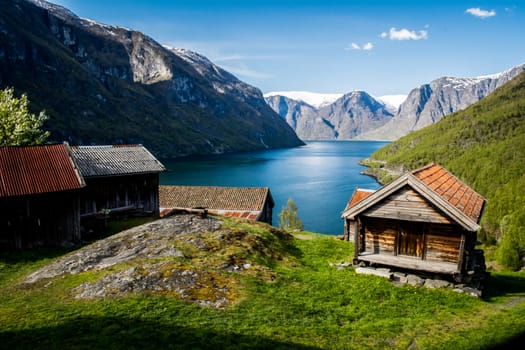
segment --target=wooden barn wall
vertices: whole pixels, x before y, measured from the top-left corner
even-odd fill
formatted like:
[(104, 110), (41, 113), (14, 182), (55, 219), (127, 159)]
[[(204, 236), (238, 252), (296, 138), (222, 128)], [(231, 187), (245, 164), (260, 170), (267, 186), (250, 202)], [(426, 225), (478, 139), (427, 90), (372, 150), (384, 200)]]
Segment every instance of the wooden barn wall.
[(158, 174), (148, 174), (143, 175), (95, 178), (90, 178), (86, 179), (87, 186), (82, 190), (81, 201), (81, 214), (86, 215), (99, 213), (103, 210), (108, 209), (114, 212), (123, 211), (136, 212), (155, 215), (158, 215), (159, 205), (159, 197), (158, 193), (159, 179)]
[(437, 225), (433, 224), (429, 225), (428, 232), (426, 236), (426, 244), (425, 259), (431, 261), (435, 261), (458, 262), (460, 257), (461, 237), (461, 230), (458, 226), (442, 225)]
[(432, 204), (422, 197), (415, 191), (409, 187), (405, 186), (368, 210), (364, 213), (366, 216), (399, 220), (440, 223), (445, 224), (450, 224), (453, 223), (436, 208)]
[[(361, 217), (362, 223), (360, 232), (361, 237), (359, 241), (360, 247), (360, 253), (373, 254), (414, 256), (425, 260), (449, 262), (457, 263), (460, 259), (460, 255), (462, 234), (466, 233), (457, 225), (451, 225), (427, 223), (401, 221), (388, 219), (382, 219), (366, 217)], [(411, 240), (403, 239), (401, 235), (406, 235), (416, 237)], [(403, 244), (408, 245), (412, 246), (403, 246)]]
[(398, 226), (397, 222), (393, 220), (375, 219), (363, 219), (364, 239), (364, 251), (368, 253), (391, 255), (395, 255), (396, 251), (396, 239), (398, 230), (397, 227)]
[(0, 200), (0, 247), (21, 249), (45, 245), (61, 245), (67, 242), (79, 242), (80, 235), (79, 193), (74, 192), (61, 192), (11, 198), (4, 198)]

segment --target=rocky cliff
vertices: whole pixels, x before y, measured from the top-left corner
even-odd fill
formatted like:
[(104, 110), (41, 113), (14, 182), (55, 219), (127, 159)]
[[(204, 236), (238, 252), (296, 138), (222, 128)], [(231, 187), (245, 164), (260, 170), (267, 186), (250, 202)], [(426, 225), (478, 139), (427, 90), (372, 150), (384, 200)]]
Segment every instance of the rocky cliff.
[(332, 140), (353, 139), (376, 140), (395, 140), (413, 131), (435, 123), (447, 115), (466, 108), (488, 95), (525, 70), (525, 64), (521, 64), (506, 71), (498, 74), (473, 78), (443, 77), (413, 89), (398, 109), (363, 92), (354, 92), (347, 94), (330, 104), (317, 108), (304, 102), (281, 95), (270, 94), (265, 97), (266, 101), (272, 109), (281, 115), (302, 139), (325, 139)]
[(0, 13), (0, 89), (12, 85), (18, 94), (27, 93), (34, 111), (45, 109), (50, 118), (46, 126), (51, 132), (53, 141), (65, 140), (73, 144), (97, 144), (142, 143), (160, 157), (171, 157), (192, 154), (206, 154), (297, 146), (302, 144), (292, 129), (265, 102), (259, 90), (242, 82), (200, 55), (187, 51), (166, 48), (140, 32), (93, 22), (79, 17), (62, 7), (39, 0), (1, 0)]
[(358, 139), (385, 140), (395, 140), (414, 131), (435, 123), (447, 115), (464, 109), (480, 100), (525, 70), (525, 63), (501, 73), (483, 77), (469, 78), (442, 77), (412, 90), (405, 101), (400, 107), (398, 112), (389, 122), (375, 130), (359, 135)]
[(385, 104), (381, 103), (365, 92), (355, 91), (344, 95), (332, 103), (317, 108), (302, 101), (298, 101), (284, 96), (275, 95), (265, 97), (266, 101), (272, 109), (281, 115), (296, 132), (300, 138), (310, 140), (349, 140), (367, 131), (375, 129), (388, 122), (393, 115)]

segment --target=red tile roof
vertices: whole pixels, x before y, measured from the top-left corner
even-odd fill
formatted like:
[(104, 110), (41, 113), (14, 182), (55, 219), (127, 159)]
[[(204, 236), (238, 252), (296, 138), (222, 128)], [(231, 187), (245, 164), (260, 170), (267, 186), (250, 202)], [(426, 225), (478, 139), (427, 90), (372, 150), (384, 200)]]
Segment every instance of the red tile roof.
[(479, 222), (485, 201), (483, 197), (442, 167), (436, 164), (431, 164), (423, 168), (413, 171), (412, 174), (444, 199), (477, 223)]
[[(374, 192), (358, 189), (357, 188), (347, 205), (343, 213), (343, 217), (351, 217), (369, 208), (404, 186), (408, 185), (412, 187), (417, 191), (429, 192), (425, 197), (454, 217), (454, 219), (468, 229), (475, 230), (479, 229), (479, 223), (485, 202), (484, 198), (441, 166), (435, 164), (431, 164), (423, 168), (404, 174), (397, 179)], [(461, 215), (455, 215), (454, 212)]]
[(263, 211), (266, 200), (270, 200), (272, 208), (274, 204), (269, 188), (265, 187), (256, 188), (242, 187), (191, 186), (159, 186), (159, 206), (162, 208), (202, 208), (229, 211), (241, 211), (245, 212), (258, 211)]
[(73, 161), (70, 155), (68, 144), (56, 144), (54, 145), (31, 146), (21, 147), (0, 147), (0, 197), (18, 196), (61, 191), (78, 189), (85, 186), (83, 179), (79, 174)]
[(352, 196), (345, 209), (346, 210), (352, 207), (356, 204), (362, 200), (366, 198), (374, 192), (373, 190), (369, 190), (356, 188)]

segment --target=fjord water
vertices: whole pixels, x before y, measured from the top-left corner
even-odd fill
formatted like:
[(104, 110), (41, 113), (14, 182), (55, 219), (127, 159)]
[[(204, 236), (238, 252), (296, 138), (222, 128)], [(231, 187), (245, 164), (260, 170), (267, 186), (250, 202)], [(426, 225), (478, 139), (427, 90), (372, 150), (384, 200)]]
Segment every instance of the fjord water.
[(269, 187), (275, 202), (273, 213), (273, 226), (279, 226), (278, 215), (290, 197), (298, 207), (298, 216), (303, 222), (305, 230), (327, 234), (343, 234), (343, 221), (340, 216), (355, 188), (377, 189), (380, 185), (371, 177), (359, 173), (365, 168), (357, 163), (360, 159), (368, 157), (375, 151), (388, 143), (373, 141), (311, 141), (305, 146), (296, 148), (260, 151), (225, 155), (192, 157), (163, 161), (167, 171), (161, 174), (160, 181), (161, 185), (191, 185), (245, 187)]

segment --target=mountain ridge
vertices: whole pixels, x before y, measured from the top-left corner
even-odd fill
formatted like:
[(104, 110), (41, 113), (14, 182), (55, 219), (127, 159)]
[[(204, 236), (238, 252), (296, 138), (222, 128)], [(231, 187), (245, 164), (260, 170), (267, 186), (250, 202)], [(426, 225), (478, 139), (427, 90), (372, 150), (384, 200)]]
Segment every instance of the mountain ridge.
[[(303, 99), (293, 100), (298, 96), (284, 91), (265, 94), (265, 101), (290, 124), (299, 136), (308, 139), (340, 139), (379, 140), (392, 141), (411, 132), (432, 124), (449, 114), (463, 109), (485, 97), (514, 77), (525, 70), (525, 62), (505, 70), (495, 74), (466, 78), (450, 77), (446, 76), (435, 79), (429, 83), (421, 85), (414, 89), (407, 95), (390, 95), (379, 97), (373, 97), (376, 102), (384, 105), (384, 109), (392, 116), (389, 121), (382, 118), (381, 122), (372, 122), (353, 133), (340, 133), (329, 115), (325, 115), (321, 110), (334, 104), (337, 100), (320, 108), (311, 105), (310, 109), (304, 107), (303, 103), (309, 103)], [(345, 111), (339, 110), (339, 118), (353, 118), (351, 114), (345, 115)], [(332, 125), (333, 132), (327, 134), (325, 125)], [(372, 113), (367, 117), (371, 121), (378, 118)], [(309, 130), (302, 130), (303, 124), (309, 125)], [(357, 105), (353, 108), (367, 108), (363, 105)], [(315, 131), (315, 125), (319, 126), (319, 130)], [(340, 97), (350, 96), (351, 92)], [(326, 123), (315, 123), (320, 120)], [(380, 114), (384, 115), (384, 111), (380, 110)], [(296, 122), (303, 119), (304, 123)], [(353, 101), (358, 104), (363, 101)]]
[[(40, 0), (12, 0), (0, 9), (0, 87), (13, 86), (18, 94), (27, 93), (33, 111), (46, 110), (50, 118), (44, 127), (51, 131), (51, 140), (67, 141), (71, 144), (101, 144), (142, 143), (160, 158), (168, 158), (193, 154), (210, 154), (298, 146), (304, 144), (285, 122), (267, 106), (259, 90), (243, 82), (209, 61), (201, 60), (188, 61), (188, 56), (166, 48), (140, 32), (83, 19), (63, 7)], [(209, 80), (202, 71), (215, 71)]]

